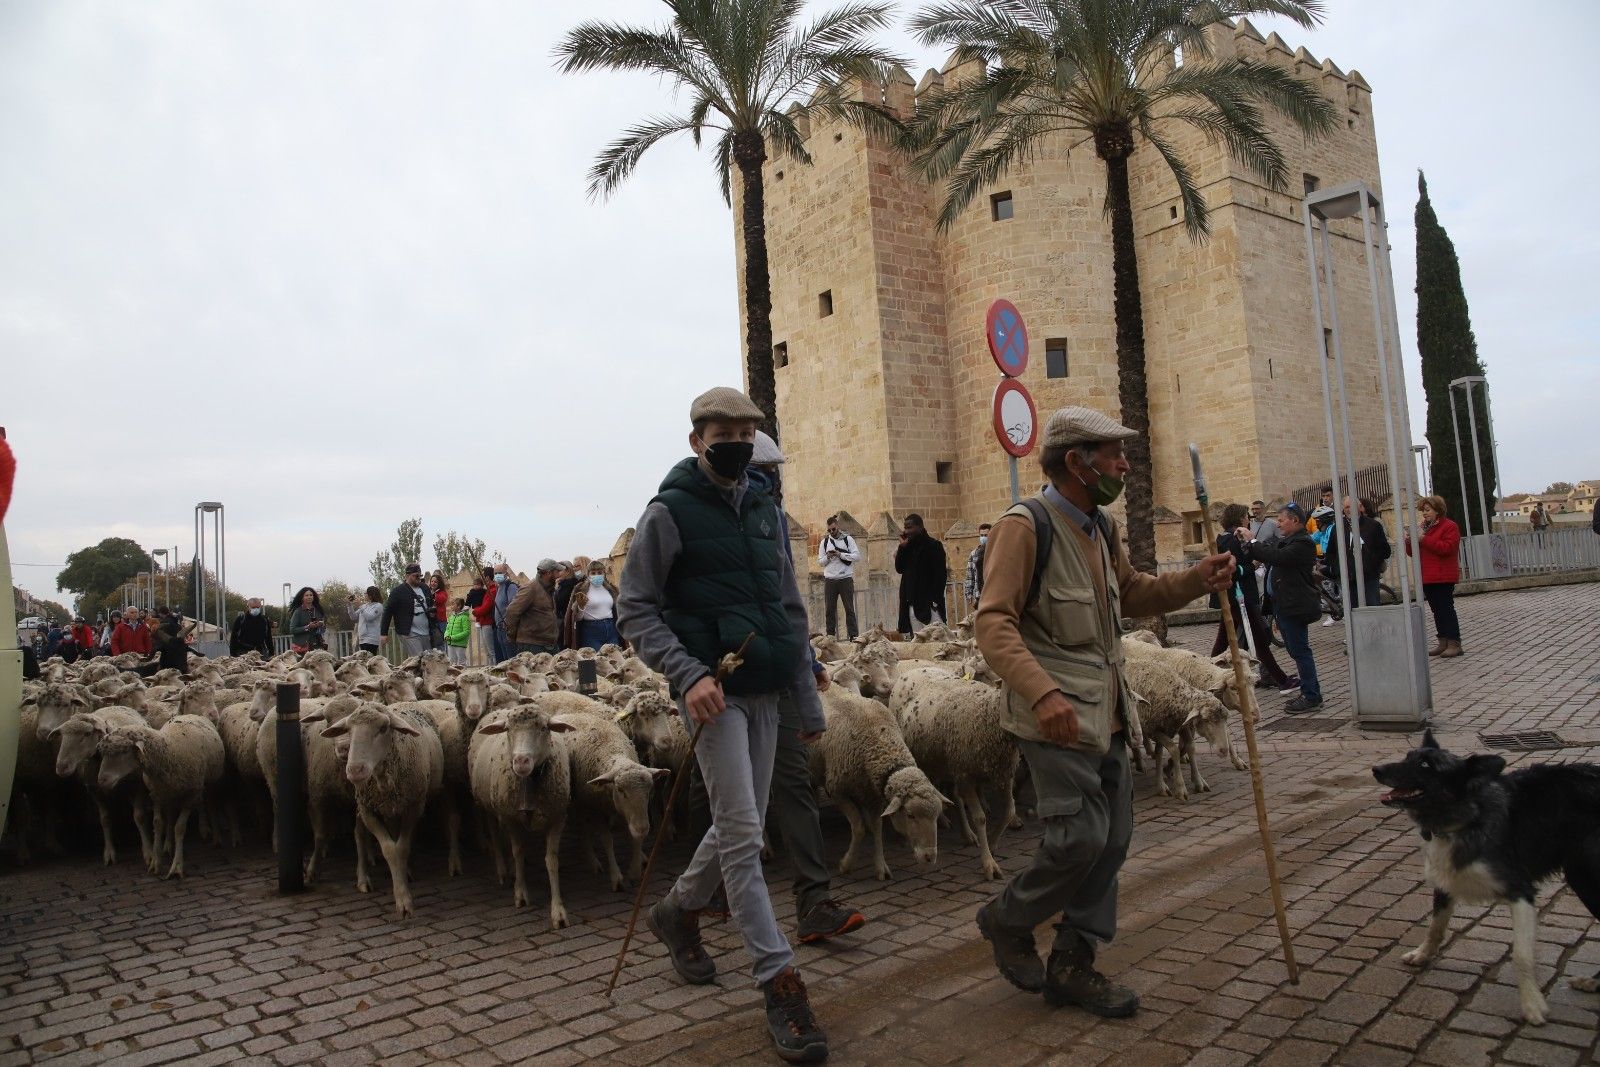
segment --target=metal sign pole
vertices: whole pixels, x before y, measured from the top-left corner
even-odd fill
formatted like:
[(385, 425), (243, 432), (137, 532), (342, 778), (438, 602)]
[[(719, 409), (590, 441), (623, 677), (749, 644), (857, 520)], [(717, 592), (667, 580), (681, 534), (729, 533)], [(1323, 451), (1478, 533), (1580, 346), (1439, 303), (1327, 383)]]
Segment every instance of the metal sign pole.
[(1481, 463), (1481, 452), (1477, 433), (1472, 381), (1466, 378), (1463, 382), (1463, 389), (1465, 394), (1469, 426), (1469, 434), (1471, 438), (1477, 488), (1479, 493), (1480, 515), (1484, 532), (1489, 533), (1488, 507)]
[(1011, 499), (1013, 505), (1017, 504), (1020, 500), (1019, 477), (1019, 465), (1017, 456), (1009, 455), (1009, 476)]

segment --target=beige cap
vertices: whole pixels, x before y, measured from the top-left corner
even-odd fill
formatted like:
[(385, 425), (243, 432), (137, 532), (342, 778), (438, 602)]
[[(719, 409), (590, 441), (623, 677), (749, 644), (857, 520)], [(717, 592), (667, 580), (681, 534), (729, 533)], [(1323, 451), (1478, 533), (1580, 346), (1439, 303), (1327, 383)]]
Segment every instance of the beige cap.
[(1053, 447), (1121, 440), (1138, 436), (1137, 432), (1118, 423), (1105, 414), (1088, 408), (1075, 406), (1059, 409), (1050, 416), (1045, 429), (1042, 442), (1044, 447)]
[(749, 397), (740, 391), (729, 387), (716, 387), (700, 395), (691, 405), (690, 422), (699, 422), (703, 420), (764, 420), (765, 416)]

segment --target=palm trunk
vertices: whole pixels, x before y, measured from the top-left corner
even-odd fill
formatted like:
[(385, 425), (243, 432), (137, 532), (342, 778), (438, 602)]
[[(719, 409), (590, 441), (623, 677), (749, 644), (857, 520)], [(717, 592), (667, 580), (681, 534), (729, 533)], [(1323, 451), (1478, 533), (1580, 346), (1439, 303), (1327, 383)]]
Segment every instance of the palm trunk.
[[(1157, 569), (1153, 514), (1153, 476), (1149, 433), (1148, 388), (1143, 320), (1127, 161), (1133, 147), (1131, 128), (1123, 127), (1096, 131), (1096, 147), (1107, 168), (1107, 207), (1112, 223), (1114, 301), (1120, 421), (1138, 435), (1125, 441), (1125, 452), (1131, 468), (1125, 482), (1126, 521), (1129, 561), (1135, 569), (1154, 574)], [(1154, 631), (1165, 644), (1166, 628), (1164, 617), (1134, 620), (1136, 626)]]
[(744, 253), (747, 389), (752, 400), (766, 415), (764, 429), (777, 441), (779, 436), (777, 417), (772, 342), (770, 277), (764, 218), (764, 187), (762, 169), (766, 156), (764, 139), (758, 131), (735, 134), (732, 147), (733, 158), (740, 172)]

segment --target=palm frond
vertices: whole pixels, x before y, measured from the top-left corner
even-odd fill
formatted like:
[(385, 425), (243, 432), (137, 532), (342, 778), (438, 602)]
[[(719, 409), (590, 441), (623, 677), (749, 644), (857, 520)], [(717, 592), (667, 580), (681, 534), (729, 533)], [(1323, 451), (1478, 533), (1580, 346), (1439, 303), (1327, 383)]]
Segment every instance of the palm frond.
[(1014, 116), (999, 136), (965, 155), (947, 181), (944, 202), (937, 223), (939, 230), (947, 230), (983, 188), (995, 183), (1014, 166), (1026, 164), (1031, 161), (1041, 140), (1058, 129), (1041, 115)]
[(809, 165), (812, 160), (805, 144), (805, 139), (793, 117), (786, 113), (774, 110), (767, 113), (763, 126), (763, 132), (769, 143), (777, 153)]
[(719, 188), (724, 202), (731, 206), (731, 183), (733, 134), (731, 130), (724, 130), (714, 150), (714, 165), (719, 177)]
[(1203, 196), (1195, 184), (1193, 173), (1174, 147), (1154, 130), (1147, 120), (1139, 124), (1141, 134), (1159, 153), (1173, 175), (1179, 191), (1186, 229), (1192, 239), (1202, 241), (1208, 237), (1210, 232), (1208, 209)]
[(691, 123), (678, 115), (651, 119), (627, 129), (622, 137), (608, 145), (598, 156), (589, 173), (588, 193), (591, 198), (603, 199), (609, 197), (634, 170), (643, 154), (656, 143), (669, 136), (690, 130)]

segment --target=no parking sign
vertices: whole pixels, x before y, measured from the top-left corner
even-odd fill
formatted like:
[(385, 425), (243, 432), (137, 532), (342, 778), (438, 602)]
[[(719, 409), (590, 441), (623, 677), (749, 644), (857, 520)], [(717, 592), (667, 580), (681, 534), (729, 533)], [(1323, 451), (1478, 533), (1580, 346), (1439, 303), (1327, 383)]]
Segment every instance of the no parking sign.
[(1025, 323), (1018, 309), (1009, 300), (999, 299), (992, 303), (986, 315), (986, 338), (992, 357), (1003, 374), (1013, 378), (1021, 375), (1028, 365), (1028, 339)]
[(1036, 406), (1028, 390), (1018, 379), (1028, 365), (1028, 342), (1026, 326), (1021, 314), (1011, 301), (1000, 299), (991, 304), (986, 314), (985, 333), (990, 353), (1003, 375), (994, 394), (992, 406), (993, 427), (1000, 445), (1013, 459), (1013, 495), (1015, 499), (1015, 459), (1026, 456), (1034, 449), (1038, 434)]

